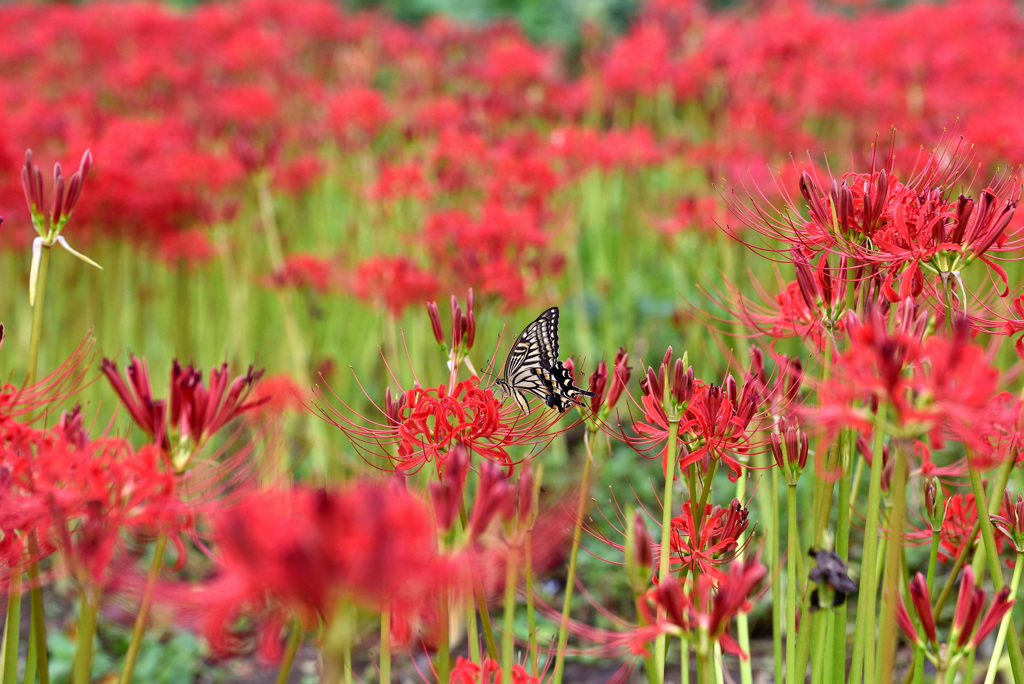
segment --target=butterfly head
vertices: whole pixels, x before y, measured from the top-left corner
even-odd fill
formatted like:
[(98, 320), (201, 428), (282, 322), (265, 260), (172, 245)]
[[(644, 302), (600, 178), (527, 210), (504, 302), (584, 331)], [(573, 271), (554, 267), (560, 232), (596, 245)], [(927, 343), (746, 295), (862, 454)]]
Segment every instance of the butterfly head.
[(505, 379), (499, 376), (495, 380), (493, 384), (497, 386), (494, 392), (495, 396), (502, 400), (511, 395), (511, 391), (509, 386)]

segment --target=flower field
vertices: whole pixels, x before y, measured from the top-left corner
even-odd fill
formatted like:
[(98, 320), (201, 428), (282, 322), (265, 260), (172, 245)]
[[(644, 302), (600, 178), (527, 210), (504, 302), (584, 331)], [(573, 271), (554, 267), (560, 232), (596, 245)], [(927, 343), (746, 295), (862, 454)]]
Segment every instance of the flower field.
[(467, 25), (439, 15), (417, 25), (323, 0), (240, 0), (180, 8), (148, 2), (0, 4), (0, 490), (0, 581), (5, 607), (0, 684), (118, 682), (516, 682), (908, 682), (1023, 681), (1024, 463), (1024, 218), (1017, 212), (1024, 155), (1024, 11), (1008, 0), (888, 3), (782, 0), (721, 6), (696, 0), (649, 0), (622, 34), (586, 21), (573, 47), (532, 43), (515, 24)]

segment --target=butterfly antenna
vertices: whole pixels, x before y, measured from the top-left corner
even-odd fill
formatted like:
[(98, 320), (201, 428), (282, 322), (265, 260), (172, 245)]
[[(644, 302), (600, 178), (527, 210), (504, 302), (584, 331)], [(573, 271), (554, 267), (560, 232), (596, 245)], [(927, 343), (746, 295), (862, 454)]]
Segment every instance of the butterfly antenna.
[(505, 325), (503, 325), (496, 342), (493, 354), (484, 371), (483, 378), (490, 374), (492, 375), (492, 381), (486, 386), (489, 390), (494, 385), (497, 379), (497, 373), (493, 372), (505, 329)]

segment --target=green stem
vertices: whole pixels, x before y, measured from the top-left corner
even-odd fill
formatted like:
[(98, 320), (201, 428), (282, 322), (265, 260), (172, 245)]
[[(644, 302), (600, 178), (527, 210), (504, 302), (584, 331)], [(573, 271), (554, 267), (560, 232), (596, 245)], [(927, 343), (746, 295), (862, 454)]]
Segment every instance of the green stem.
[[(933, 614), (940, 614), (945, 602), (950, 595), (961, 570), (971, 549), (972, 544), (964, 543), (959, 551), (952, 569), (942, 590), (933, 607)], [(1001, 492), (1005, 489), (1010, 477), (1016, 458), (1008, 458), (1000, 467), (993, 486), (993, 492)], [(981, 526), (980, 516), (975, 521), (967, 538), (973, 541), (977, 536)]]
[(894, 474), (890, 489), (890, 494), (893, 504), (889, 520), (885, 572), (885, 582), (880, 619), (880, 651), (878, 657), (878, 681), (885, 682), (892, 680), (892, 673), (895, 661), (895, 648), (898, 640), (896, 618), (896, 603), (899, 597), (899, 579), (902, 573), (900, 568), (903, 543), (907, 469), (906, 456), (901, 449), (894, 449), (890, 457), (894, 459)]
[(442, 589), (439, 597), (438, 642), (438, 649), (436, 659), (436, 667), (439, 682), (448, 682), (450, 670), (450, 651), (449, 598), (447, 589)]
[(157, 539), (142, 599), (133, 627), (127, 652), (124, 661), (119, 680), (119, 684), (129, 684), (131, 680), (146, 629), (156, 583), (158, 579), (162, 565), (168, 537), (166, 532), (161, 532)]
[(43, 244), (38, 270), (36, 295), (33, 312), (29, 351), (29, 359), (25, 385), (30, 386), (36, 379), (45, 298), (49, 263), (51, 251), (51, 247)]
[(529, 669), (531, 676), (538, 677), (538, 637), (535, 616), (533, 589), (532, 550), (532, 531), (527, 531), (524, 542), (524, 563), (525, 567), (526, 601), (528, 629), (528, 655), (530, 663)]
[[(852, 475), (853, 432), (847, 429), (840, 433), (840, 466), (842, 470), (838, 488), (839, 497), (837, 515), (836, 552), (844, 562), (848, 562), (849, 556), (850, 522), (850, 510)], [(834, 610), (833, 652), (832, 659), (833, 676), (840, 674), (837, 679), (845, 681), (846, 668), (848, 600), (844, 602)]]
[(797, 485), (793, 483), (787, 485), (787, 514), (788, 528), (786, 600), (786, 683), (797, 683), (797, 633), (796, 624), (797, 602), (797, 575), (796, 558), (799, 553), (798, 544)]
[(22, 572), (16, 568), (11, 574), (9, 587), (4, 640), (2, 650), (3, 672), (2, 684), (14, 684), (17, 680), (17, 674), (20, 628)]
[[(666, 469), (662, 503), (663, 509), (661, 536), (659, 550), (659, 582), (665, 582), (669, 576), (670, 572), (672, 503), (674, 478), (676, 469), (676, 458), (678, 417), (674, 413), (668, 417), (668, 434), (666, 448)], [(664, 681), (664, 672), (667, 647), (667, 637), (663, 635), (656, 638), (655, 651), (657, 684)], [(691, 499), (694, 494), (691, 490)]]
[[(37, 561), (32, 561), (27, 568), (31, 581), (29, 590), (30, 596), (30, 638), (34, 646), (35, 666), (41, 684), (49, 684), (48, 650), (47, 645), (45, 620), (41, 585), (36, 580), (40, 574)], [(33, 307), (32, 324), (30, 336), (29, 361), (26, 377), (25, 386), (30, 386), (35, 380), (37, 375), (45, 297), (48, 278), (48, 269), (51, 253), (51, 247), (44, 244), (41, 251), (36, 287), (36, 297)], [(36, 546), (35, 532), (29, 536), (30, 549)]]
[(90, 684), (93, 658), (93, 648), (99, 608), (99, 598), (98, 589), (84, 585), (80, 590), (80, 612), (77, 633), (77, 642), (73, 667), (73, 684)]
[[(987, 499), (980, 473), (971, 462), (970, 450), (967, 454), (968, 468), (972, 487), (979, 513), (978, 518), (980, 526), (993, 586), (996, 592), (1000, 591), (1005, 585), (995, 544), (994, 532), (990, 516), (983, 512), (988, 511)], [(1024, 682), (1024, 663), (1019, 644), (1018, 633), (1014, 625), (1012, 615), (1010, 615), (1007, 643), (1013, 679), (1016, 682)]]
[(680, 670), (680, 684), (689, 684), (690, 680), (690, 653), (689, 642), (685, 635), (680, 638), (680, 657), (681, 661)]
[(781, 543), (780, 524), (781, 516), (779, 502), (779, 476), (777, 467), (771, 467), (771, 514), (769, 528), (769, 551), (771, 558), (771, 570), (775, 577), (772, 583), (772, 606), (773, 660), (775, 682), (783, 682), (783, 657), (781, 613), (781, 585), (778, 579), (781, 575), (780, 561), (781, 553), (780, 547)]
[[(1003, 648), (1010, 626), (1012, 613), (1008, 611), (1001, 621), (990, 659), (985, 679), (983, 684), (993, 684), (998, 670), (998, 666)], [(1024, 573), (1024, 553), (1018, 551), (1010, 586), (1011, 588), (1010, 596), (1015, 597), (1019, 595), (1022, 573)]]
[[(301, 645), (304, 631), (300, 621), (296, 618), (293, 623), (275, 682), (275, 684), (287, 684), (289, 675), (298, 650)], [(382, 678), (382, 682), (389, 681)], [(383, 663), (381, 670), (383, 674)]]
[(812, 665), (811, 669), (812, 675), (811, 684), (820, 684), (825, 681), (824, 674), (824, 664), (826, 656), (827, 616), (832, 614), (831, 608), (824, 610), (819, 610), (815, 613), (813, 618), (812, 637), (813, 643), (811, 651), (812, 655)]
[(580, 547), (583, 520), (589, 495), (590, 477), (593, 455), (590, 443), (591, 432), (589, 428), (584, 434), (584, 443), (587, 453), (584, 462), (583, 472), (577, 504), (576, 517), (569, 559), (569, 565), (558, 635), (556, 658), (552, 682), (559, 684), (562, 680), (566, 647), (568, 639), (568, 627), (575, 582), (578, 552)]
[[(749, 624), (746, 612), (741, 612), (737, 617), (737, 624), (738, 642), (742, 650), (749, 655), (750, 651)], [(744, 659), (740, 658), (740, 672), (741, 684), (752, 684), (751, 658)], [(736, 484), (736, 497), (742, 501), (745, 494), (747, 478), (747, 469), (742, 469)], [(749, 537), (749, 531), (745, 529), (738, 541), (739, 549), (737, 560), (742, 562), (745, 558), (746, 542)]]
[[(478, 576), (474, 572), (473, 577), (473, 587), (477, 610), (479, 614), (482, 629), (489, 657), (497, 662), (498, 654), (485, 596)], [(468, 516), (464, 499), (460, 504), (460, 519), (463, 530), (468, 529)]]
[(517, 551), (514, 547), (509, 550), (506, 572), (506, 581), (504, 601), (504, 626), (502, 638), (502, 684), (512, 684), (513, 653), (515, 638), (515, 625), (517, 570)]
[(858, 593), (859, 601), (857, 610), (856, 631), (850, 681), (859, 683), (862, 673), (866, 684), (874, 684), (875, 634), (875, 610), (877, 587), (877, 567), (879, 516), (881, 505), (881, 479), (883, 462), (884, 430), (887, 405), (883, 403), (879, 405), (875, 426), (875, 438), (869, 479), (868, 502), (865, 529), (864, 553), (861, 567), (863, 575)]
[(697, 506), (696, 510), (690, 510), (694, 520), (695, 532), (699, 538), (701, 523), (703, 519), (703, 515), (709, 496), (718, 464), (718, 460), (712, 460), (707, 473), (703, 479), (700, 500)]
[(711, 650), (708, 641), (708, 636), (705, 628), (698, 629), (698, 643), (696, 649), (697, 679), (697, 684), (712, 684), (712, 671)]
[[(30, 582), (30, 627), (31, 633), (30, 648), (32, 652), (28, 668), (36, 670), (34, 674), (26, 670), (26, 682), (32, 681), (29, 675), (38, 676), (38, 684), (50, 684), (46, 629), (42, 592), (39, 578), (40, 572), (38, 562), (34, 560), (28, 565), (28, 575)], [(31, 532), (28, 539), (30, 554), (32, 558), (39, 558), (38, 544), (35, 532)]]
[[(933, 530), (933, 535), (930, 548), (926, 582), (930, 595), (933, 589), (935, 572), (937, 561), (937, 555), (941, 537), (941, 529)], [(917, 647), (915, 650), (915, 656), (912, 674), (912, 680), (913, 684), (923, 684), (924, 666), (925, 652), (923, 648)]]
[[(389, 684), (391, 680), (391, 651), (390, 646), (391, 618), (390, 605), (386, 605), (381, 613), (380, 626), (380, 663), (379, 667), (381, 684)], [(278, 684), (284, 684), (283, 681)]]

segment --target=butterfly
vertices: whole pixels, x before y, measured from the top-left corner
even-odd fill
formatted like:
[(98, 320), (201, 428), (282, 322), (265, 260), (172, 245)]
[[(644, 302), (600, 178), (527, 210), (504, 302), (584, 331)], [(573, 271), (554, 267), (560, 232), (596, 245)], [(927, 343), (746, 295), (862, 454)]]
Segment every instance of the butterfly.
[(568, 370), (558, 358), (558, 328), (559, 308), (553, 307), (544, 312), (521, 332), (512, 345), (501, 375), (495, 381), (502, 392), (513, 397), (521, 411), (525, 414), (531, 411), (526, 396), (527, 392), (543, 400), (548, 407), (564, 412), (578, 403), (580, 397), (593, 397), (593, 393), (575, 386)]

